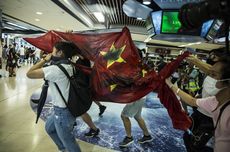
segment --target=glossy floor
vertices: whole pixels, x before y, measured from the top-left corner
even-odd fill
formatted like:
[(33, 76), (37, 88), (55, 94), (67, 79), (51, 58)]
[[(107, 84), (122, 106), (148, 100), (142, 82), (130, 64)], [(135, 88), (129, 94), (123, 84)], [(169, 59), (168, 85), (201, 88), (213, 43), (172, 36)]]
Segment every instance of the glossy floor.
[[(0, 78), (0, 152), (57, 152), (56, 146), (55, 146), (47, 135), (44, 129), (44, 122), (42, 121), (35, 125), (35, 113), (31, 109), (29, 102), (30, 97), (33, 92), (37, 89), (41, 87), (43, 80), (31, 80), (26, 77), (26, 72), (30, 65), (25, 65), (27, 66), (23, 66), (17, 70), (17, 77), (4, 77)], [(78, 141), (83, 152), (111, 152), (115, 150), (108, 149), (82, 141), (78, 140)]]

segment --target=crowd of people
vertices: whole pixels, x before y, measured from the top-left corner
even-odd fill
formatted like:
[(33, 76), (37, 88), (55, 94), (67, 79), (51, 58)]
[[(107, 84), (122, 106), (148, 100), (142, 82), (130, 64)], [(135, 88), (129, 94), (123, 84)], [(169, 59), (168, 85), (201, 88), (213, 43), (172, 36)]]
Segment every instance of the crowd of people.
[[(187, 103), (183, 105), (184, 109), (190, 116), (191, 113), (192, 126), (185, 132), (183, 137), (186, 148), (188, 152), (204, 152), (202, 151), (227, 152), (230, 144), (230, 131), (229, 127), (230, 117), (229, 113), (230, 109), (229, 103), (230, 99), (230, 72), (228, 67), (230, 66), (230, 57), (224, 50), (216, 50), (210, 53), (206, 63), (191, 55), (186, 58), (186, 63), (182, 63), (173, 75), (165, 80), (166, 83), (178, 97), (182, 103)], [(72, 135), (73, 126), (75, 119), (63, 103), (63, 99), (60, 96), (55, 87), (51, 87), (54, 107), (54, 114), (50, 116), (46, 123), (46, 130), (60, 151), (78, 152), (81, 151), (78, 144), (75, 140), (73, 133)], [(53, 47), (53, 52), (31, 67), (27, 74), (28, 77), (34, 79), (48, 79), (51, 86), (55, 83), (62, 85), (61, 92), (68, 92), (69, 85), (68, 80), (58, 67), (54, 65), (43, 67), (43, 65), (53, 59), (67, 60), (75, 55), (82, 56), (77, 52), (80, 52), (77, 46), (70, 42), (59, 42)], [(121, 118), (123, 122), (126, 133), (126, 135), (123, 140), (118, 144), (122, 147), (126, 147), (134, 141), (132, 135), (130, 118), (134, 117), (143, 132), (143, 137), (137, 141), (141, 144), (153, 141), (151, 134), (148, 130), (143, 117), (141, 115), (144, 100), (140, 100), (126, 105), (121, 114)], [(99, 128), (96, 127), (92, 121), (90, 115), (86, 113), (81, 116), (90, 128), (89, 132), (85, 134), (86, 136), (93, 137), (97, 136), (100, 132)], [(72, 65), (63, 63), (63, 65), (71, 76), (72, 74)], [(101, 110), (99, 115), (103, 114), (106, 107), (97, 102)], [(187, 110), (187, 106), (192, 106), (191, 111)]]
[(33, 47), (29, 47), (21, 45), (20, 47), (15, 43), (13, 44), (9, 44), (9, 46), (5, 45), (1, 46), (2, 51), (1, 52), (1, 66), (5, 65), (5, 70), (9, 73), (9, 77), (13, 77), (16, 76), (16, 70), (26, 63), (33, 64), (40, 60), (43, 54), (43, 53), (40, 49)]

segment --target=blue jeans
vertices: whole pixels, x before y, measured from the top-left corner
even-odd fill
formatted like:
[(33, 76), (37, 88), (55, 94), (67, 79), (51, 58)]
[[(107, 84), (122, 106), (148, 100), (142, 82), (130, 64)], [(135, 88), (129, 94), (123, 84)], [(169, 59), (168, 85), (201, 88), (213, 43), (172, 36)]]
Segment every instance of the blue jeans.
[(73, 134), (73, 130), (75, 119), (71, 114), (67, 108), (64, 108), (54, 107), (54, 114), (53, 114), (47, 119), (45, 127), (46, 131), (52, 139), (57, 146), (60, 151), (64, 151), (65, 149), (69, 152), (81, 152), (80, 148), (78, 144), (75, 139), (74, 135)]

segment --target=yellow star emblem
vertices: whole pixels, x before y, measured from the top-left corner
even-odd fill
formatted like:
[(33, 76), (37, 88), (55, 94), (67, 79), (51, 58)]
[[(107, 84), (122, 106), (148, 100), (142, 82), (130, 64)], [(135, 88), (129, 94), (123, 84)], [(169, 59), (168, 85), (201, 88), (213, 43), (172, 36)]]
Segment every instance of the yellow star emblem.
[(110, 85), (110, 90), (111, 92), (116, 88), (117, 84), (112, 84), (114, 85)]
[(148, 72), (146, 70), (142, 69), (142, 76), (145, 77), (145, 74)]
[(113, 43), (108, 52), (102, 51), (100, 51), (100, 53), (104, 58), (105, 59), (107, 60), (107, 68), (108, 68), (116, 62), (121, 63), (126, 61), (121, 57), (121, 55), (125, 49), (126, 45), (122, 46), (124, 47), (119, 48), (115, 48), (114, 43)]

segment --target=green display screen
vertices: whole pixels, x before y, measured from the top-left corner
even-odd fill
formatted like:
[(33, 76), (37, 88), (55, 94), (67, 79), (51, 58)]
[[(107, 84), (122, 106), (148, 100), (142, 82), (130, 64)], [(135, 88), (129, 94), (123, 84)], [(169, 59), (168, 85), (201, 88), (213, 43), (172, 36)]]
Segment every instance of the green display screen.
[(178, 12), (174, 11), (165, 11), (164, 13), (163, 11), (162, 21), (162, 25), (161, 32), (164, 33), (177, 33), (180, 28), (181, 28), (181, 24), (178, 18)]

